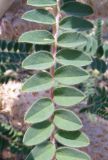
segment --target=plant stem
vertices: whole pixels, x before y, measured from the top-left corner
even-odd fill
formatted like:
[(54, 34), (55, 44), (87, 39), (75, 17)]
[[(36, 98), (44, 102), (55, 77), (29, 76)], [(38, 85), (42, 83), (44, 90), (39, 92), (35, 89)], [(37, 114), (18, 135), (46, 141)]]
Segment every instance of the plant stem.
[[(55, 67), (56, 60), (57, 46), (57, 42), (59, 30), (59, 26), (60, 14), (60, 5), (59, 7), (60, 3), (60, 0), (57, 0), (57, 5), (55, 9), (54, 10), (54, 14), (56, 19), (56, 23), (54, 24), (52, 28), (52, 32), (54, 37), (54, 44), (52, 46), (51, 52), (53, 56), (54, 60), (54, 64), (51, 68), (50, 72), (52, 77), (53, 82), (54, 81), (54, 77)], [(54, 96), (53, 93), (53, 87), (50, 91), (50, 94), (52, 100)]]
[[(54, 44), (52, 45), (52, 49), (51, 50), (54, 60), (54, 64), (51, 68), (50, 73), (52, 77), (53, 83), (54, 81), (54, 76), (55, 68), (56, 60), (57, 46), (57, 42), (59, 30), (59, 26), (60, 14), (60, 0), (57, 0), (57, 5), (54, 10), (54, 17), (55, 15), (56, 22), (53, 26), (52, 28), (52, 32), (54, 37)], [(51, 135), (50, 140), (53, 144), (57, 144), (56, 143), (54, 136), (55, 131), (54, 129), (52, 136)], [(50, 96), (53, 101), (54, 95), (54, 88), (51, 88), (50, 92)], [(56, 160), (55, 156), (52, 160)], [(52, 116), (51, 121), (53, 121), (53, 117)]]

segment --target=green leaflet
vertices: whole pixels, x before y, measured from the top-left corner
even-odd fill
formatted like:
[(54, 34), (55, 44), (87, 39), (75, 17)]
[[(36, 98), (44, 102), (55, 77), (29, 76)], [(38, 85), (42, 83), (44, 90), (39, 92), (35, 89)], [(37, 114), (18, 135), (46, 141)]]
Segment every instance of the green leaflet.
[(79, 67), (89, 65), (92, 61), (90, 57), (82, 52), (82, 51), (77, 50), (73, 49), (64, 49), (60, 50), (57, 54), (57, 62), (63, 65), (73, 65)]
[(54, 146), (51, 142), (48, 142), (44, 143), (35, 147), (30, 153), (26, 159), (27, 160), (44, 160), (42, 159), (47, 160), (51, 160), (55, 154), (56, 149), (55, 148), (55, 144)]
[(85, 153), (76, 149), (74, 149), (66, 147), (62, 147), (58, 149), (57, 150), (56, 155), (56, 159), (59, 160), (91, 160), (90, 156), (89, 156)]
[(32, 10), (25, 13), (22, 17), (24, 20), (31, 21), (32, 22), (46, 24), (51, 25), (55, 23), (55, 19), (53, 15), (48, 12), (47, 10), (41, 9), (35, 9), (37, 10)]
[(54, 92), (54, 102), (58, 105), (66, 107), (71, 107), (81, 102), (85, 97), (85, 96), (82, 92), (77, 89), (73, 87), (59, 87), (55, 89)]
[(72, 48), (76, 48), (81, 46), (85, 46), (87, 42), (87, 38), (83, 35), (81, 33), (73, 32), (66, 32), (62, 34), (58, 37), (58, 45), (59, 47)]
[(69, 3), (65, 3), (61, 8), (62, 11), (73, 16), (84, 17), (84, 16), (88, 16), (92, 14), (93, 14), (93, 12), (92, 8), (88, 5), (78, 2), (67, 2)]
[(30, 146), (37, 145), (47, 140), (51, 135), (54, 129), (54, 125), (47, 121), (44, 121), (44, 122), (32, 125), (30, 128), (29, 127), (24, 136), (24, 137), (23, 141), (25, 145)]
[(50, 68), (54, 63), (53, 57), (52, 56), (49, 52), (45, 51), (39, 51), (30, 55), (24, 60), (22, 64), (23, 68), (33, 70), (41, 70)]
[(66, 17), (60, 21), (60, 28), (68, 31), (84, 31), (91, 30), (93, 28), (93, 24), (90, 22), (84, 19), (78, 17), (70, 16), (68, 17)]
[(82, 122), (81, 121), (76, 114), (71, 111), (63, 109), (59, 109), (55, 111), (54, 122), (54, 123), (56, 126), (58, 128), (63, 130), (72, 131), (78, 130), (82, 128)]
[(22, 89), (24, 92), (37, 92), (46, 90), (50, 89), (53, 85), (52, 79), (51, 75), (47, 72), (40, 72), (36, 74), (31, 77), (27, 80), (26, 81), (23, 86)]
[(64, 66), (57, 69), (55, 73), (55, 80), (62, 84), (69, 85), (73, 85), (83, 82), (89, 78), (89, 74), (84, 70), (75, 66), (69, 65), (68, 66)]
[(57, 5), (56, 4), (56, 0), (49, 0), (51, 1), (47, 0), (41, 0), (43, 1), (37, 0), (27, 0), (27, 4), (32, 6), (39, 7), (49, 7)]
[(28, 43), (37, 44), (44, 45), (49, 44), (49, 45), (53, 43), (54, 41), (53, 35), (49, 32), (44, 30), (34, 30), (36, 31), (31, 31), (23, 33), (20, 37), (19, 40), (19, 42), (24, 42)]
[(70, 130), (69, 132), (60, 130), (55, 134), (56, 141), (57, 140), (60, 144), (70, 147), (74, 148), (72, 147), (76, 148), (85, 147), (89, 145), (89, 143), (90, 143), (88, 138), (83, 132), (77, 131), (71, 132)]
[(46, 120), (50, 117), (51, 117), (54, 112), (55, 108), (54, 110), (54, 106), (52, 102), (49, 98), (42, 98), (38, 100), (39, 101), (34, 102), (30, 109), (28, 111), (25, 116), (25, 121), (28, 123), (33, 123), (31, 124), (42, 122)]

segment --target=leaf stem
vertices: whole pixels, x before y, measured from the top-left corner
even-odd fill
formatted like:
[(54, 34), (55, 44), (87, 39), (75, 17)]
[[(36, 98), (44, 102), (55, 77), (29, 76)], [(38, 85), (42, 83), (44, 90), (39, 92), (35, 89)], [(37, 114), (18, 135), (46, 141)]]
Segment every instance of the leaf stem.
[[(50, 73), (52, 77), (53, 82), (54, 82), (54, 78), (55, 68), (56, 60), (57, 46), (57, 42), (59, 30), (59, 26), (60, 14), (60, 0), (57, 0), (57, 5), (54, 9), (54, 14), (56, 21), (56, 22), (52, 27), (52, 31), (54, 38), (54, 44), (52, 46), (51, 52), (53, 56), (54, 60), (54, 64), (51, 68)], [(56, 143), (54, 136), (55, 131), (54, 129), (52, 136), (51, 135), (50, 140), (53, 144), (57, 144)], [(53, 101), (54, 95), (54, 88), (51, 88), (50, 91), (50, 96)], [(56, 159), (54, 155), (54, 158), (51, 160), (55, 160)], [(52, 116), (51, 121), (53, 121), (53, 117)]]
[[(54, 44), (52, 46), (51, 52), (53, 56), (54, 60), (54, 64), (51, 68), (50, 73), (52, 77), (53, 82), (54, 81), (54, 77), (55, 67), (56, 60), (57, 46), (57, 42), (59, 30), (59, 26), (60, 14), (60, 0), (57, 0), (57, 5), (54, 9), (54, 13), (56, 21), (56, 22), (52, 27), (52, 31), (54, 38)], [(51, 98), (52, 100), (54, 96), (53, 92), (53, 88), (51, 88), (50, 93)]]

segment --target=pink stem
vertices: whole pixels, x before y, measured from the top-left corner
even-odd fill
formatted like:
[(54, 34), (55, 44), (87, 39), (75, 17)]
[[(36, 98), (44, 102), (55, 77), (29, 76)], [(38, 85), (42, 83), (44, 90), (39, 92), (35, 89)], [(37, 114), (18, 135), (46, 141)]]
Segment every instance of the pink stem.
[[(56, 60), (57, 46), (57, 42), (59, 30), (59, 24), (60, 14), (60, 10), (59, 6), (60, 4), (60, 0), (57, 0), (57, 5), (55, 9), (54, 10), (54, 14), (56, 19), (56, 23), (55, 23), (52, 28), (53, 32), (52, 30), (54, 38), (54, 44), (52, 45), (52, 49), (51, 50), (54, 60), (54, 64), (51, 68), (50, 73), (52, 77), (53, 82), (54, 81), (54, 77), (55, 69)], [(56, 144), (56, 141), (54, 137), (55, 129), (50, 139), (50, 141), (54, 144)], [(50, 91), (50, 96), (53, 101), (54, 95), (54, 88), (51, 88)], [(55, 155), (54, 158), (51, 160), (56, 160)], [(52, 116), (51, 121), (53, 121), (53, 117)]]
[[(51, 68), (50, 73), (52, 77), (53, 82), (54, 81), (54, 77), (55, 67), (56, 60), (57, 46), (57, 42), (59, 30), (59, 24), (60, 14), (60, 10), (59, 6), (60, 4), (60, 0), (57, 0), (57, 6), (54, 11), (55, 13), (54, 12), (56, 19), (56, 23), (54, 24), (52, 29), (53, 31), (54, 40), (55, 40), (53, 45), (52, 46), (52, 50), (51, 50), (54, 60), (54, 64)], [(50, 91), (51, 98), (52, 100), (54, 96), (53, 92), (53, 89), (52, 87)]]

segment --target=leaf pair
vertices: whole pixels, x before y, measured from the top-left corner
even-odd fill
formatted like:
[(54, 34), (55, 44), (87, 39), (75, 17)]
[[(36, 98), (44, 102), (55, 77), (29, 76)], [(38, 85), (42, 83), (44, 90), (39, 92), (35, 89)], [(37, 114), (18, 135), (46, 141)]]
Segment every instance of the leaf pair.
[(28, 154), (27, 160), (51, 160), (55, 155), (56, 159), (57, 160), (61, 160), (65, 159), (66, 160), (76, 160), (74, 159), (81, 160), (90, 160), (90, 157), (85, 153), (75, 149), (71, 149), (67, 147), (62, 147), (56, 150), (55, 147), (55, 145), (50, 142), (46, 142), (46, 143), (40, 145), (34, 148), (29, 155)]
[[(64, 65), (72, 65), (78, 67), (89, 65), (91, 62), (91, 58), (89, 56), (78, 50), (70, 49), (63, 49), (59, 51), (56, 56), (56, 61), (61, 64)], [(24, 67), (22, 68), (33, 70), (44, 70), (49, 68), (53, 66), (54, 65), (54, 61), (53, 57), (50, 52), (44, 51), (39, 51), (35, 53), (34, 53), (29, 56), (24, 60), (22, 66)]]
[(55, 112), (53, 101), (52, 103), (51, 99), (47, 98), (43, 98), (39, 100), (33, 103), (33, 104), (26, 114), (25, 116), (25, 120), (27, 123), (36, 124), (34, 123), (39, 123), (43, 122), (47, 120), (54, 114), (54, 121), (53, 121), (56, 127), (63, 130), (71, 131), (80, 130), (78, 129), (82, 128), (82, 124), (79, 118), (71, 111), (64, 109), (57, 109)]
[[(75, 1), (66, 3), (62, 6), (61, 7), (61, 11), (62, 11), (69, 14), (80, 17), (88, 16), (94, 13), (93, 12), (93, 11), (91, 7), (85, 4), (84, 4), (77, 2), (76, 3)], [(27, 3), (32, 6), (39, 7), (52, 7), (57, 5), (57, 1), (55, 0), (49, 0), (51, 1), (47, 0), (42, 0), (44, 1), (36, 0), (28, 0)]]
[[(73, 16), (70, 16), (66, 17), (60, 21), (59, 26), (60, 24), (60, 29), (63, 29), (69, 31), (84, 31), (91, 30), (93, 28), (93, 24), (90, 22), (84, 19), (77, 17)], [(22, 18), (25, 20), (31, 21), (32, 22), (39, 23), (47, 25), (52, 25), (56, 23), (55, 17), (50, 13), (47, 10), (43, 9), (36, 9), (38, 10), (34, 10), (28, 11), (28, 12), (24, 14)]]

